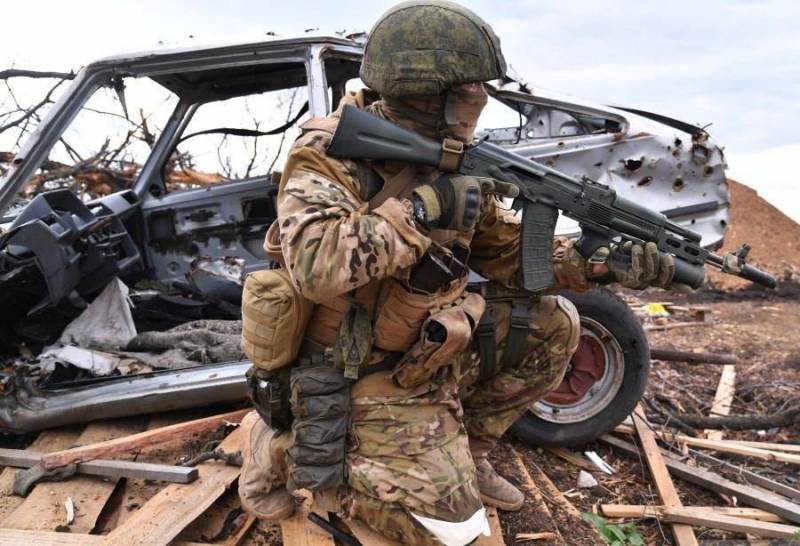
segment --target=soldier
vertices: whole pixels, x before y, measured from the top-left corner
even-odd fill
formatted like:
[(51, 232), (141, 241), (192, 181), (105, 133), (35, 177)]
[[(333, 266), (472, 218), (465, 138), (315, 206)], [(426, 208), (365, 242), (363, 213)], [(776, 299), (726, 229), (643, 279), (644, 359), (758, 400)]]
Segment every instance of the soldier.
[[(246, 437), (239, 491), (244, 509), (260, 518), (275, 520), (290, 516), (295, 506), (290, 492), (301, 487), (333, 495), (342, 517), (359, 519), (387, 537), (409, 545), (464, 545), (489, 532), (484, 504), (511, 511), (521, 508), (525, 496), (493, 469), (486, 456), (506, 430), (531, 404), (559, 385), (580, 336), (576, 307), (559, 295), (530, 295), (520, 291), (519, 220), (497, 197), (504, 185), (483, 188), (477, 180), (415, 165), (333, 159), (325, 154), (341, 109), (328, 118), (307, 121), (286, 162), (278, 193), (278, 219), (269, 232), (266, 247), (282, 266), (271, 294), (295, 294), (274, 300), (301, 318), (296, 343), (277, 333), (277, 311), (263, 311), (267, 326), (249, 328), (248, 317), (255, 317), (245, 296), (243, 346), (246, 352), (267, 339), (258, 328), (290, 347), (291, 356), (262, 366), (256, 357), (247, 378), (256, 409), (241, 424)], [(402, 2), (381, 17), (369, 35), (360, 75), (368, 88), (345, 97), (342, 101), (432, 138), (470, 143), (487, 96), (483, 82), (503, 78), (507, 67), (493, 29), (473, 12), (447, 1)], [(602, 249), (586, 261), (566, 238), (556, 238), (552, 249), (558, 288), (587, 289), (600, 282), (620, 282), (629, 287), (670, 286), (673, 261), (652, 246)], [(479, 292), (467, 290), (469, 268), (490, 280)]]

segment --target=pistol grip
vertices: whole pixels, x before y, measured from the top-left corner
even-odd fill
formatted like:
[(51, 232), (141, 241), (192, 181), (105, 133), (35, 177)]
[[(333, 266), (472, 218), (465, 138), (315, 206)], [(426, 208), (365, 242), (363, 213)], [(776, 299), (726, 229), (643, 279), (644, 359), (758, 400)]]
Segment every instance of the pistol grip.
[(541, 291), (553, 285), (555, 281), (552, 263), (552, 247), (555, 228), (558, 217), (558, 209), (536, 202), (526, 201), (524, 205), (521, 232), (520, 256), (523, 276), (523, 287), (529, 291)]

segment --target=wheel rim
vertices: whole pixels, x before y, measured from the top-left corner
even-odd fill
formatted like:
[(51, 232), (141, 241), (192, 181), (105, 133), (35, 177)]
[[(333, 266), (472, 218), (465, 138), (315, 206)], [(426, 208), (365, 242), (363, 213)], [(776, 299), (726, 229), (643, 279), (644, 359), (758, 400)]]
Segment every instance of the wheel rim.
[(534, 415), (546, 421), (565, 424), (581, 422), (603, 411), (616, 396), (621, 386), (624, 375), (624, 355), (615, 337), (602, 325), (593, 319), (581, 317), (582, 330), (579, 345), (561, 384), (544, 399), (534, 404), (531, 410)]

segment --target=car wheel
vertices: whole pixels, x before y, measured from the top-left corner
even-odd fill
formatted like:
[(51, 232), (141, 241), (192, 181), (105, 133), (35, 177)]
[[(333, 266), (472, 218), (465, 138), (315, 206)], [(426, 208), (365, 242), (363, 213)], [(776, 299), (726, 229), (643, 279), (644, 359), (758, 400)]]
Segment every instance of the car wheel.
[(649, 347), (645, 333), (638, 318), (620, 298), (605, 289), (579, 293), (565, 290), (562, 294), (574, 303), (580, 315), (582, 332), (578, 348), (571, 361), (562, 383), (544, 399), (535, 403), (512, 427), (512, 433), (527, 444), (538, 446), (561, 446), (587, 443), (615, 427), (631, 413), (645, 390), (650, 366)]

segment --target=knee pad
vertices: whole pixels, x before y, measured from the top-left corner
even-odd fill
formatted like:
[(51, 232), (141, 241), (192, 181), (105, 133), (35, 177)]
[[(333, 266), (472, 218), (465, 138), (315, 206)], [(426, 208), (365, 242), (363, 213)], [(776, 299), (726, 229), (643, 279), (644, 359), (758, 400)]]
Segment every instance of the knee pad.
[(573, 303), (564, 297), (560, 296), (542, 296), (536, 304), (532, 306), (529, 327), (531, 341), (549, 345), (550, 355), (562, 357), (565, 366), (577, 348), (580, 335), (580, 320), (578, 312)]

